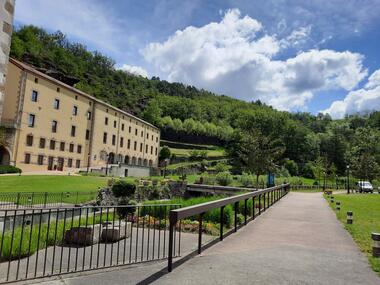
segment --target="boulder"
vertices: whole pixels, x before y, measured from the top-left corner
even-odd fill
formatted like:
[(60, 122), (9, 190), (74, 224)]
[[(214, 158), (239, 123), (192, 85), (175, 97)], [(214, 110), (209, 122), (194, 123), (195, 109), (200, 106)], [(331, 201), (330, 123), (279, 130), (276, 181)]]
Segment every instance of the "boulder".
[(131, 222), (120, 222), (116, 222), (113, 224), (112, 222), (108, 222), (103, 224), (102, 228), (101, 239), (104, 242), (116, 242), (122, 239), (127, 238), (130, 236), (131, 226)]
[(84, 227), (74, 227), (65, 231), (65, 238), (64, 240), (66, 244), (77, 245), (90, 245), (95, 244), (99, 242), (99, 233), (101, 228), (100, 225), (96, 225), (92, 226)]

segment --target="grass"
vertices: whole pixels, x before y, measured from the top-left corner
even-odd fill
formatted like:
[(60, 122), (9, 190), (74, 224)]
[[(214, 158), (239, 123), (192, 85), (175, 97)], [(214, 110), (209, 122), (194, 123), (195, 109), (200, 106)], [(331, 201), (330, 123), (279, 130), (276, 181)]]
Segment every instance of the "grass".
[[(193, 149), (186, 149), (174, 148), (170, 148), (171, 153), (177, 156), (186, 156), (190, 157), (190, 154)], [(225, 156), (225, 152), (224, 149), (220, 148), (216, 149), (212, 149), (206, 150), (207, 152), (207, 157), (221, 157)]]
[(20, 176), (0, 176), (0, 192), (47, 192), (51, 193), (70, 192), (84, 192), (97, 191), (98, 187), (105, 186), (107, 181), (109, 178), (104, 177), (84, 176), (57, 176), (24, 175)]
[(55, 221), (55, 220), (49, 223), (39, 224), (37, 220), (33, 226), (15, 227), (13, 235), (11, 231), (6, 231), (3, 236), (0, 236), (0, 244), (2, 247), (0, 260), (3, 261), (26, 257), (33, 254), (39, 250), (49, 246), (58, 245), (62, 243), (65, 231), (73, 227), (88, 224), (86, 225), (99, 224), (101, 220), (102, 222), (115, 220), (116, 222), (117, 217), (113, 218), (113, 213), (108, 213), (100, 215), (98, 214), (88, 216), (87, 222), (85, 217)]
[[(340, 212), (336, 212), (337, 218), (342, 222), (361, 250), (367, 255), (369, 262), (374, 270), (380, 275), (380, 258), (376, 258), (372, 257), (372, 247), (371, 232), (380, 232), (380, 194), (340, 194), (334, 196), (336, 201), (341, 201), (341, 208)], [(346, 222), (346, 217), (347, 211), (353, 211), (353, 224), (349, 226)], [(334, 204), (329, 203), (332, 208), (334, 208)]]

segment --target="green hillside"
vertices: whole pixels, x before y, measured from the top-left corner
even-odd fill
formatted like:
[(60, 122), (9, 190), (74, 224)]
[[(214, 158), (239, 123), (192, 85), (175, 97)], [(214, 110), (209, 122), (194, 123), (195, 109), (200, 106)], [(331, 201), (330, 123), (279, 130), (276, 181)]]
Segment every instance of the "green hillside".
[[(49, 33), (39, 28), (31, 26), (24, 26), (15, 31), (12, 38), (11, 56), (43, 70), (54, 70), (62, 79), (66, 78), (73, 82), (77, 80), (75, 87), (96, 97), (141, 117), (161, 128), (163, 139), (185, 142), (191, 144), (200, 144), (217, 145), (225, 147), (227, 155), (234, 159), (239, 156), (239, 144), (246, 133), (256, 137), (256, 143), (266, 145), (274, 141), (280, 155), (270, 164), (280, 168), (286, 168), (291, 175), (302, 175), (308, 177), (320, 176), (325, 170), (329, 176), (345, 175), (346, 165), (350, 164), (356, 176), (374, 179), (379, 177), (380, 167), (380, 111), (366, 116), (353, 115), (342, 120), (333, 120), (327, 115), (320, 114), (316, 116), (306, 113), (291, 113), (278, 111), (260, 102), (246, 102), (179, 83), (170, 83), (155, 77), (149, 79), (133, 75), (117, 69), (113, 60), (97, 52), (88, 51), (82, 44), (69, 42), (61, 32)], [(177, 152), (188, 152), (184, 150), (177, 150)]]

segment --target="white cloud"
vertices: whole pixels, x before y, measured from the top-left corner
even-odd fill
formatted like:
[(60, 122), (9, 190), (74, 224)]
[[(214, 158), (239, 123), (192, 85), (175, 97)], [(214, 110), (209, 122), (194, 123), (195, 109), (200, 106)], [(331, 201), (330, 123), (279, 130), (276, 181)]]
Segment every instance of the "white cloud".
[(362, 63), (363, 58), (360, 54), (348, 52), (338, 52), (331, 50), (312, 50), (300, 53), (294, 57), (284, 60), (275, 59), (277, 55), (287, 46), (292, 46), (308, 36), (311, 28), (307, 27), (297, 30), (285, 39), (278, 39), (274, 36), (264, 34), (262, 24), (248, 16), (242, 17), (238, 9), (233, 9), (226, 12), (222, 20), (218, 23), (213, 22), (201, 27), (195, 27), (191, 26), (177, 32), (164, 42), (148, 44), (142, 52), (146, 60), (154, 64), (158, 70), (166, 74), (170, 81), (179, 81), (249, 101), (259, 99), (270, 104), (279, 109), (303, 109), (315, 91), (342, 88), (350, 91), (366, 76), (366, 72), (363, 68)]
[(119, 69), (135, 75), (142, 76), (148, 78), (148, 72), (146, 70), (139, 66), (135, 66), (126, 64), (123, 64)]
[(120, 32), (120, 28), (116, 25), (110, 12), (95, 1), (88, 2), (84, 1), (68, 0), (56, 0), (52, 1), (36, 0), (32, 1), (26, 0), (16, 0), (15, 19), (24, 24), (31, 24), (44, 27), (48, 27), (48, 29), (53, 31), (60, 30), (64, 33), (74, 37), (79, 38), (84, 41), (91, 44), (97, 48), (104, 49), (111, 51), (116, 51), (117, 36)]
[(361, 113), (361, 114), (380, 110), (380, 69), (372, 74), (368, 79), (368, 83), (366, 84), (364, 88), (356, 90), (349, 92), (347, 96), (342, 100), (334, 101), (329, 108), (321, 112), (330, 114), (334, 118), (343, 118), (346, 114), (350, 114)]
[(368, 88), (372, 88), (380, 85), (380, 69), (372, 73), (372, 75), (368, 78), (368, 82), (365, 87)]

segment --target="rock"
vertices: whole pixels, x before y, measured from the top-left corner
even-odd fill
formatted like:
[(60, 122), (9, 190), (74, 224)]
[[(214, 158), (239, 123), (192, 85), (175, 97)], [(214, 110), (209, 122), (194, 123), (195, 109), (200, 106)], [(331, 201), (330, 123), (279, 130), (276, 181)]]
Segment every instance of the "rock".
[(131, 222), (120, 222), (120, 226), (118, 221), (113, 224), (111, 223), (113, 222), (106, 222), (102, 228), (101, 240), (104, 242), (116, 242), (120, 240), (121, 239), (127, 238), (130, 236), (131, 228)]
[(65, 240), (64, 240), (66, 244), (77, 245), (90, 245), (95, 244), (99, 242), (99, 234), (101, 227), (100, 225), (95, 225), (92, 227), (74, 227), (68, 230), (66, 230), (65, 235)]

